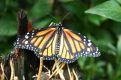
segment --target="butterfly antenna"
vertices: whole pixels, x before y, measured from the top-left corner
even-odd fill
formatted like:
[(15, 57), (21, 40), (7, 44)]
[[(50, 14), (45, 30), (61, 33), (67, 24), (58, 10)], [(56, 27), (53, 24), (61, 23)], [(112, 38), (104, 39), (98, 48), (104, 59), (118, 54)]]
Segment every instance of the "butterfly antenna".
[(59, 20), (55, 17), (51, 15), (49, 16), (51, 17), (53, 21), (51, 22), (49, 26), (50, 26), (57, 23), (58, 24), (62, 25), (62, 23), (66, 17), (71, 13), (69, 12), (65, 15), (64, 16), (61, 20)]
[(56, 23), (60, 21), (58, 20), (57, 19), (57, 18), (51, 15), (49, 15), (52, 19), (51, 20), (51, 24), (50, 22), (49, 27), (56, 24)]
[(64, 20), (70, 13), (69, 11), (62, 19), (59, 23), (60, 25)]
[(58, 21), (57, 18), (51, 15), (50, 16), (52, 19), (53, 24), (55, 21)]

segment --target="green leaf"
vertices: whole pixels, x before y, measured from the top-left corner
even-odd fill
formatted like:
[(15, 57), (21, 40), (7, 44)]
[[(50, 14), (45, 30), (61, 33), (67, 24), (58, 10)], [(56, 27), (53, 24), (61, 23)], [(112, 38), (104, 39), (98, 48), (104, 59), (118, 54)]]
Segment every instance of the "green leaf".
[(121, 34), (118, 38), (117, 49), (119, 54), (121, 55)]
[(8, 17), (4, 17), (0, 19), (0, 36), (11, 36), (16, 34), (17, 32), (17, 24), (16, 19), (15, 21), (12, 17), (6, 16)]
[(105, 20), (107, 19), (105, 18), (97, 15), (89, 14), (91, 15), (87, 15), (89, 21), (98, 26), (100, 26), (101, 23)]
[(120, 22), (121, 22), (121, 8), (119, 4), (115, 1), (113, 0), (109, 0), (111, 1), (107, 1), (92, 8), (85, 11), (85, 13), (89, 13), (99, 15), (104, 17), (107, 18)]
[(99, 62), (95, 65), (98, 66), (96, 68), (97, 72), (101, 73), (102, 74), (104, 72), (103, 67), (107, 64), (103, 61), (97, 61)]
[(102, 29), (98, 30), (95, 29), (94, 33), (96, 33), (95, 36), (97, 40), (96, 43), (99, 48), (102, 52), (107, 52), (112, 54), (115, 55), (116, 48), (115, 48), (113, 44), (114, 42), (112, 35), (106, 30)]
[[(0, 56), (3, 56), (8, 54), (12, 51), (14, 47), (12, 42), (9, 41), (11, 40), (7, 41), (1, 41), (0, 44)], [(6, 39), (6, 38), (5, 37), (5, 39)]]
[(50, 4), (48, 0), (37, 0), (29, 13), (30, 13), (30, 17), (33, 19), (34, 18), (40, 18), (45, 16), (49, 14), (50, 14), (52, 6), (51, 2)]
[(40, 28), (44, 27), (51, 22), (51, 19), (45, 19), (45, 20), (38, 22), (32, 25), (35, 26), (36, 28)]
[(107, 66), (107, 72), (110, 77), (112, 77), (113, 72), (113, 68), (111, 63), (110, 62)]
[(101, 61), (97, 63), (97, 66), (100, 67), (105, 66), (107, 64), (105, 62)]
[(78, 59), (78, 63), (81, 69), (84, 69), (84, 67), (86, 59), (85, 57), (81, 57)]
[(72, 0), (58, 0), (61, 2), (70, 2), (74, 0)]
[(84, 15), (83, 11), (85, 10), (85, 7), (81, 5), (84, 5), (82, 4), (81, 3), (81, 2), (77, 0), (76, 1), (72, 0), (74, 1), (70, 2), (63, 3), (64, 7), (70, 12), (76, 16), (81, 20), (83, 20)]
[(115, 0), (120, 4), (121, 4), (121, 0)]
[(115, 34), (117, 38), (120, 36), (121, 32), (121, 23), (119, 22), (111, 22), (113, 23), (108, 25), (112, 27), (110, 28), (114, 34)]

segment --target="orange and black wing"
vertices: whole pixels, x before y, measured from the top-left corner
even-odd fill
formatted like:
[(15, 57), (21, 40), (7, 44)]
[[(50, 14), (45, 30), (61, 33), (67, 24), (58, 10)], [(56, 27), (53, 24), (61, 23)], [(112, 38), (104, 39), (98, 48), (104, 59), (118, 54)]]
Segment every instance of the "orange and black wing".
[(45, 60), (50, 60), (56, 58), (54, 57), (55, 55), (55, 48), (56, 42), (55, 44), (57, 37), (57, 31), (55, 27), (46, 27), (48, 28), (39, 29), (41, 30), (37, 29), (36, 29), (32, 31), (27, 33), (25, 36), (21, 37), (18, 38), (16, 44), (15, 42), (15, 47), (18, 48), (20, 48), (30, 50), (35, 52), (38, 57), (42, 56), (42, 58), (43, 56)]
[(70, 31), (72, 30), (67, 29), (63, 29), (62, 36), (61, 34), (60, 47), (58, 57), (61, 62), (71, 63), (78, 59), (78, 57), (83, 56), (85, 56), (96, 57), (100, 55), (100, 53), (97, 47), (89, 40), (84, 36), (80, 35), (82, 34), (77, 34), (77, 33)]

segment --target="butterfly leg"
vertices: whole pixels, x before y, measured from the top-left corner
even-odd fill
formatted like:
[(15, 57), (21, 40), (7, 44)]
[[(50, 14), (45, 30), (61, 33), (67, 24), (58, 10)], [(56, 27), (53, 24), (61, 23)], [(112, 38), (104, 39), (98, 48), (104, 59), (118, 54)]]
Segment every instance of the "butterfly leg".
[(40, 62), (39, 71), (37, 76), (37, 80), (41, 80), (41, 75), (43, 64), (43, 57), (40, 57)]

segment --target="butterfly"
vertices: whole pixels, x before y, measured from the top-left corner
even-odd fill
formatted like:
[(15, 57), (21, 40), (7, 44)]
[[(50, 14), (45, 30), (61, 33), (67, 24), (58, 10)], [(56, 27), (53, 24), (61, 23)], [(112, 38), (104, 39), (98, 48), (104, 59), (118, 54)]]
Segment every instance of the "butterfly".
[(15, 43), (15, 48), (27, 49), (35, 52), (35, 54), (39, 57), (43, 57), (44, 60), (52, 60), (57, 59), (61, 62), (70, 63), (75, 62), (80, 56), (91, 57), (96, 57), (100, 56), (100, 54), (99, 49), (91, 42), (92, 41), (86, 38), (86, 37), (79, 33), (77, 33), (69, 29), (63, 27), (62, 24), (53, 24), (49, 26), (39, 29), (35, 29), (29, 32), (25, 35), (21, 37), (18, 37), (17, 41)]

